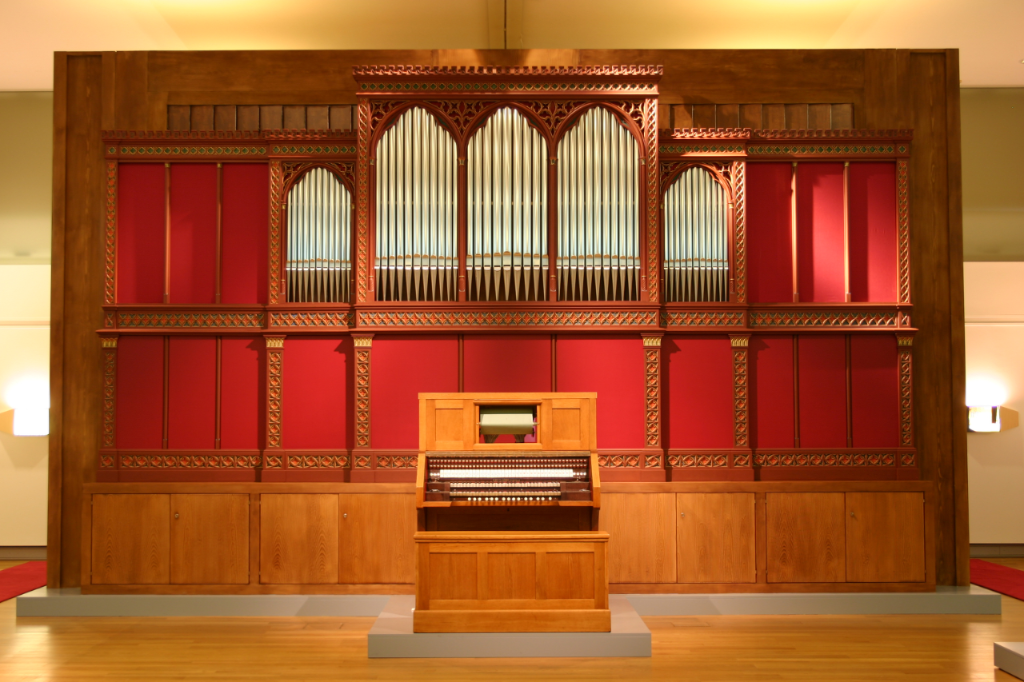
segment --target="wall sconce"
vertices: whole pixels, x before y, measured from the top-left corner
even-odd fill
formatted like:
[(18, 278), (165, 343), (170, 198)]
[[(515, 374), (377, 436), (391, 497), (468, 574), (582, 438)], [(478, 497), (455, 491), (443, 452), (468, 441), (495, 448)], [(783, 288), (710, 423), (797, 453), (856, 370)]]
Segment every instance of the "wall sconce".
[(0, 431), (16, 436), (47, 436), (49, 429), (49, 408), (17, 408), (0, 413)]
[(979, 407), (968, 407), (968, 431), (974, 433), (994, 433), (1017, 427), (1019, 423), (1019, 415), (1017, 411), (1009, 408), (998, 406), (981, 406)]

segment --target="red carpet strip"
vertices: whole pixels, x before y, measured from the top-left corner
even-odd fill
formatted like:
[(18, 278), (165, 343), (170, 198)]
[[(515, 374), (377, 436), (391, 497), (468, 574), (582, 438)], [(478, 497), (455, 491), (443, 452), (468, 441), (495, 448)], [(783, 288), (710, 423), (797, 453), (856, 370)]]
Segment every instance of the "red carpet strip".
[(972, 584), (1024, 601), (1024, 571), (1004, 566), (979, 559), (970, 559), (970, 576)]
[(32, 561), (0, 571), (0, 603), (46, 585), (46, 561)]

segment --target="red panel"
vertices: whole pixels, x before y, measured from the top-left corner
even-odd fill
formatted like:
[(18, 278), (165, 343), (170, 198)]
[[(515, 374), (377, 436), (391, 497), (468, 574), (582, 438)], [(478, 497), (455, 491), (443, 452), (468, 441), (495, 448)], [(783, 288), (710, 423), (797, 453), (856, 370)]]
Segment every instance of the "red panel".
[(561, 392), (597, 392), (597, 446), (602, 449), (644, 448), (644, 359), (642, 341), (639, 336), (621, 337), (589, 336), (559, 336), (557, 340), (557, 389)]
[(344, 449), (348, 447), (348, 434), (353, 431), (348, 427), (349, 413), (349, 371), (352, 355), (351, 337), (290, 337), (285, 340), (283, 363), (283, 447), (291, 449)]
[(734, 420), (732, 352), (729, 338), (724, 336), (706, 337), (685, 336), (681, 337), (666, 337), (663, 343), (663, 361), (667, 361), (667, 371), (663, 373), (668, 383), (664, 391), (666, 426), (668, 448), (731, 448), (734, 444)]
[(748, 297), (750, 302), (792, 302), (792, 247), (791, 238), (792, 166), (788, 163), (748, 163), (746, 176), (747, 218)]
[(897, 208), (895, 163), (851, 163), (849, 170), (849, 247), (851, 292), (853, 301), (892, 302), (897, 301), (897, 246), (896, 215)]
[(374, 338), (371, 354), (371, 417), (372, 447), (380, 449), (417, 449), (419, 441), (418, 427), (419, 423), (418, 393), (423, 392), (458, 392), (458, 340), (456, 336), (389, 336)]
[(853, 447), (896, 447), (899, 443), (898, 366), (898, 355), (895, 335), (867, 336), (851, 336), (851, 368)]
[(264, 395), (262, 390), (265, 343), (263, 338), (223, 337), (221, 352), (221, 449), (256, 449), (260, 448), (262, 409)]
[(170, 350), (168, 429), (168, 448), (173, 449), (213, 449), (215, 444), (216, 386), (216, 339), (208, 337), (170, 337)]
[(171, 164), (171, 217), (170, 302), (175, 304), (190, 303), (213, 303), (215, 298), (215, 258), (216, 246), (217, 170), (215, 164)]
[(793, 339), (789, 336), (756, 336), (751, 338), (750, 350), (753, 404), (751, 408), (751, 419), (753, 426), (753, 442), (755, 448), (791, 448), (795, 445), (793, 346)]
[(126, 336), (119, 339), (117, 352), (118, 364), (117, 368), (116, 447), (123, 449), (158, 449), (162, 447), (163, 417), (163, 369), (164, 355), (163, 336)]
[(269, 173), (267, 164), (224, 164), (222, 174), (222, 303), (265, 303), (267, 298), (267, 252), (269, 221)]
[(798, 288), (801, 302), (845, 302), (844, 225), (843, 165), (832, 163), (803, 163), (798, 165), (797, 176)]
[(847, 447), (846, 395), (846, 363), (845, 338), (840, 335), (805, 336), (799, 337), (799, 382), (800, 444), (801, 448)]
[(478, 336), (466, 336), (464, 340), (464, 391), (470, 392), (551, 392), (551, 339), (550, 335), (538, 336), (514, 335), (482, 335)]
[(122, 303), (162, 303), (164, 287), (165, 205), (165, 170), (163, 164), (120, 164), (118, 173), (117, 258), (117, 302)]

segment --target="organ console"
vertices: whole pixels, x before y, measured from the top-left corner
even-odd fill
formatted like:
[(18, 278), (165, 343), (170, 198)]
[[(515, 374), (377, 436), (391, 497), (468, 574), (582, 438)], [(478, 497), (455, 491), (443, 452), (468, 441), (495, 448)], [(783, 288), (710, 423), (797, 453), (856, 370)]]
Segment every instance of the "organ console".
[(464, 394), (420, 394), (420, 446), (417, 481), (418, 516), (415, 632), (512, 631), (610, 631), (606, 561), (608, 534), (596, 530), (601, 488), (596, 449), (596, 393), (546, 393)]

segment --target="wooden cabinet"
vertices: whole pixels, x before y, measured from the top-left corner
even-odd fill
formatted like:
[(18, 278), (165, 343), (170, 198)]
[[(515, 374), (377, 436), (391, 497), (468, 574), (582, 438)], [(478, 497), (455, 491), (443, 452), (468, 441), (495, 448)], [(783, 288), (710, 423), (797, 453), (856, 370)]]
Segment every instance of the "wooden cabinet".
[(846, 580), (850, 582), (921, 582), (926, 579), (925, 550), (924, 494), (915, 492), (857, 493), (846, 493)]
[(768, 562), (767, 582), (772, 583), (791, 583), (844, 582), (846, 567), (846, 527), (844, 521), (845, 494), (841, 492), (766, 493), (767, 539)]
[(754, 583), (756, 578), (755, 541), (755, 494), (740, 493), (681, 493), (676, 496), (677, 525), (676, 544), (677, 582), (682, 583)]
[(338, 549), (339, 527), (339, 496), (335, 494), (261, 494), (260, 533), (260, 584), (329, 584), (338, 582), (339, 574)]
[(353, 584), (413, 583), (415, 578), (415, 554), (413, 536), (416, 531), (416, 509), (414, 496), (409, 494), (340, 494), (339, 499), (339, 582)]
[(170, 494), (98, 494), (91, 496), (91, 583), (101, 585), (134, 584), (168, 584), (170, 572)]
[(614, 583), (673, 583), (676, 579), (676, 527), (675, 494), (665, 493), (603, 494), (600, 516), (600, 530), (609, 532), (609, 582)]
[(170, 532), (170, 583), (175, 584), (245, 584), (249, 582), (249, 494), (176, 494), (170, 496), (171, 515)]

